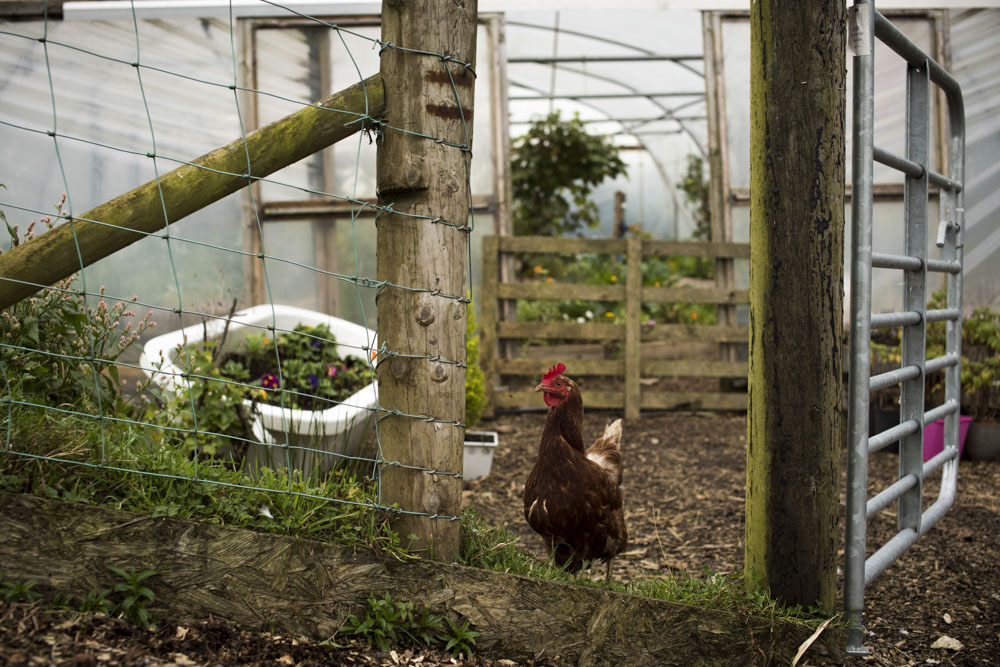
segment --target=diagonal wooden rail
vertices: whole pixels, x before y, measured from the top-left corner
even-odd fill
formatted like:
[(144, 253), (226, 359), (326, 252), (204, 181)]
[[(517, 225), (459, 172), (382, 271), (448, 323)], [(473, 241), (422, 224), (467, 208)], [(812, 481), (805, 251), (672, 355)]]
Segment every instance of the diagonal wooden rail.
[(5, 308), (97, 261), (236, 191), (257, 179), (265, 177), (367, 127), (366, 119), (384, 114), (385, 98), (382, 77), (379, 73), (270, 124), (243, 138), (236, 140), (90, 210), (0, 256), (0, 308)]

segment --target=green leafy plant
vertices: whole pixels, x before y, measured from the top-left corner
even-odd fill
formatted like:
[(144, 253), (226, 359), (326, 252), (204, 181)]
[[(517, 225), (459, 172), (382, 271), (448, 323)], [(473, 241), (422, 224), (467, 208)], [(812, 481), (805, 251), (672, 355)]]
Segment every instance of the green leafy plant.
[(470, 654), (475, 645), (475, 639), (482, 634), (471, 629), (467, 620), (460, 625), (447, 617), (434, 614), (429, 608), (416, 605), (410, 602), (396, 602), (388, 592), (381, 599), (371, 592), (363, 614), (360, 618), (352, 613), (348, 615), (337, 634), (352, 635), (360, 638), (382, 651), (387, 651), (391, 645), (407, 643), (429, 646), (441, 645), (456, 657), (461, 653)]
[(9, 580), (0, 575), (0, 599), (6, 602), (32, 602), (42, 597), (42, 596), (31, 589), (38, 583), (34, 579), (23, 581), (19, 581)]
[[(551, 255), (525, 254), (520, 257), (530, 267), (524, 279), (529, 282), (564, 283), (600, 286), (623, 285), (626, 278), (625, 267), (618, 257), (605, 254)], [(517, 302), (518, 321), (560, 321), (623, 323), (625, 315), (624, 302), (603, 302), (580, 300), (537, 301), (522, 299)], [(643, 260), (641, 267), (642, 284), (646, 287), (668, 287), (683, 286), (690, 278), (699, 279), (711, 275), (711, 266), (700, 263), (698, 257), (651, 257)], [(643, 325), (650, 326), (660, 323), (712, 324), (716, 322), (715, 305), (684, 302), (664, 303), (647, 303), (640, 305)], [(628, 231), (629, 236), (642, 239), (652, 238), (638, 225), (632, 225)]]
[(450, 618), (445, 616), (445, 621), (447, 625), (447, 631), (442, 633), (442, 638), (447, 640), (444, 647), (445, 651), (451, 652), (453, 656), (463, 655), (470, 655), (475, 647), (476, 640), (482, 633), (471, 629), (470, 623), (466, 620), (459, 625)]
[(121, 579), (112, 589), (110, 598), (117, 599), (114, 610), (128, 620), (144, 628), (152, 625), (153, 621), (147, 606), (155, 601), (155, 594), (144, 582), (148, 579), (159, 574), (154, 570), (147, 570), (137, 573), (134, 568), (130, 568), (127, 572), (121, 568), (109, 565), (109, 570)]
[[(139, 321), (130, 307), (138, 298), (108, 304), (103, 286), (96, 304), (90, 307), (84, 294), (74, 288), (76, 277), (72, 276), (0, 311), (0, 362), (10, 394), (16, 400), (30, 399), (52, 405), (64, 405), (88, 412), (123, 410), (120, 381), (116, 360), (136, 341), (146, 328), (154, 326), (149, 313)], [(17, 226), (10, 225), (4, 216), (3, 220), (11, 236), (10, 248), (35, 242), (37, 221), (30, 221), (22, 238)], [(55, 227), (52, 217), (46, 216), (39, 220), (48, 230)], [(64, 198), (55, 207), (62, 215)]]
[(111, 594), (111, 589), (103, 589), (95, 587), (88, 592), (87, 596), (82, 599), (79, 606), (79, 610), (84, 613), (102, 613), (108, 616), (114, 612), (115, 604), (108, 598)]
[(486, 403), (485, 382), (485, 375), (479, 364), (479, 353), (480, 338), (477, 333), (478, 325), (474, 309), (470, 300), (467, 309), (466, 338), (466, 348), (465, 407), (465, 422), (467, 428), (472, 428), (479, 423)]
[[(0, 456), (0, 489), (11, 492), (35, 494), (55, 499), (108, 505), (134, 512), (196, 520), (312, 538), (348, 546), (366, 546), (400, 559), (406, 557), (398, 536), (389, 525), (390, 513), (377, 509), (377, 489), (374, 480), (335, 469), (323, 477), (306, 477), (299, 471), (262, 469), (251, 481), (244, 472), (218, 459), (195, 460), (177, 444), (177, 432), (116, 419), (99, 422), (92, 418), (15, 405), (0, 414), (18, 451), (32, 456)], [(51, 457), (58, 454), (61, 460), (38, 465), (36, 457)], [(141, 471), (150, 474), (122, 475), (120, 469)]]
[(516, 235), (562, 236), (596, 226), (599, 221), (597, 205), (589, 198), (593, 188), (608, 178), (626, 174), (626, 165), (619, 155), (619, 149), (610, 138), (589, 134), (578, 116), (565, 121), (557, 111), (532, 123), (525, 135), (514, 140), (512, 147), (513, 228)]
[(170, 440), (190, 455), (218, 456), (232, 449), (239, 451), (245, 441), (255, 439), (252, 429), (252, 408), (248, 408), (243, 401), (251, 394), (246, 386), (226, 377), (216, 364), (214, 356), (215, 342), (209, 341), (197, 346), (184, 346), (178, 355), (176, 363), (189, 377), (185, 387), (179, 391), (154, 391), (160, 402), (147, 405), (146, 416), (149, 422), (168, 427), (172, 431), (161, 431), (153, 437), (159, 441)]
[(75, 603), (76, 597), (71, 594), (67, 594), (55, 593), (51, 598), (48, 603), (50, 606), (60, 609), (73, 610), (78, 607)]
[[(962, 351), (960, 380), (961, 388), (961, 413), (970, 416), (978, 423), (992, 423), (1000, 420), (1000, 314), (987, 307), (978, 307), (964, 315), (962, 325)], [(944, 322), (927, 324), (927, 359), (944, 355), (947, 328)], [(943, 402), (943, 372), (929, 376), (927, 394), (938, 404)], [(945, 307), (945, 291), (937, 291), (928, 303), (928, 309), (940, 309)]]
[(963, 353), (961, 379), (962, 389), (962, 411), (980, 423), (991, 423), (1000, 420), (1000, 314), (986, 307), (975, 308), (963, 321)]
[[(695, 226), (692, 236), (696, 240), (710, 240), (711, 236), (709, 196), (709, 181), (705, 174), (704, 161), (702, 157), (696, 154), (688, 154), (687, 159), (687, 168), (683, 178), (677, 187), (684, 195), (685, 200), (692, 208)], [(709, 261), (704, 258), (698, 258), (703, 260), (710, 265)]]

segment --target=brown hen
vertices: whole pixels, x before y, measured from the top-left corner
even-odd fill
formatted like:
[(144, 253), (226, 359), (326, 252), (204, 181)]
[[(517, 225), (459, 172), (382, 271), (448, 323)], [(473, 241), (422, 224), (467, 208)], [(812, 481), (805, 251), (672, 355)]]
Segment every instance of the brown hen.
[(566, 365), (559, 363), (547, 372), (534, 391), (541, 391), (549, 410), (539, 446), (538, 457), (525, 485), (524, 498), (524, 515), (530, 526), (544, 538), (557, 564), (572, 572), (579, 571), (585, 563), (599, 559), (607, 564), (606, 582), (610, 580), (614, 557), (625, 548), (627, 532), (623, 517), (621, 436), (622, 428), (620, 418), (607, 426), (603, 435), (585, 450), (582, 437), (583, 400), (578, 386), (563, 374)]

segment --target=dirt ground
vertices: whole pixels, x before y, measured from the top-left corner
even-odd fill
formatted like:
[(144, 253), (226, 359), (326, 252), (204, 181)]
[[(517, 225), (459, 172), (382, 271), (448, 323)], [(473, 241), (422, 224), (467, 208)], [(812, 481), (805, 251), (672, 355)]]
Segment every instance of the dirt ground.
[[(865, 600), (866, 646), (872, 651), (868, 657), (848, 659), (851, 665), (1000, 665), (1000, 462), (960, 461), (959, 492), (953, 508), (899, 560), (870, 585)], [(742, 572), (746, 417), (713, 413), (675, 412), (643, 415), (638, 422), (626, 425), (623, 446), (625, 473), (623, 488), (630, 542), (623, 556), (616, 560), (614, 577), (620, 581), (681, 570), (696, 575), (707, 569), (719, 573)], [(523, 519), (520, 496), (525, 478), (533, 463), (545, 413), (505, 415), (484, 427), (500, 431), (500, 446), (489, 478), (467, 483), (466, 500), (495, 522), (505, 522), (536, 555), (544, 556), (544, 545)], [(879, 452), (870, 459), (870, 486), (879, 491), (897, 479), (897, 455)], [(878, 548), (895, 533), (895, 514), (885, 511), (869, 522), (869, 546)], [(585, 414), (584, 441), (590, 443), (617, 414), (596, 412)], [(944, 634), (961, 642), (962, 649), (930, 648)], [(939, 473), (925, 481), (925, 498), (937, 498)]]
[[(961, 461), (957, 503), (936, 526), (868, 588), (866, 596), (867, 658), (850, 658), (850, 665), (1000, 665), (1000, 463)], [(732, 573), (741, 571), (743, 558), (743, 517), (746, 417), (711, 413), (674, 412), (644, 414), (638, 422), (626, 425), (624, 446), (626, 519), (631, 537), (626, 553), (617, 560), (614, 576), (622, 581), (675, 571)], [(34, 606), (0, 604), (0, 664), (17, 665), (399, 665), (513, 665), (501, 655), (453, 661), (447, 654), (398, 648), (393, 655), (355, 646), (339, 648), (294, 637), (277, 637), (211, 620), (189, 627), (164, 623), (155, 631), (142, 630), (118, 620), (50, 611)], [(507, 414), (480, 426), (501, 433), (490, 477), (467, 483), (463, 499), (494, 521), (506, 523), (532, 552), (543, 555), (543, 545), (521, 516), (521, 491), (535, 454), (545, 413)], [(872, 485), (882, 489), (895, 478), (896, 455), (880, 453), (871, 460)], [(871, 522), (869, 543), (880, 545), (894, 532), (894, 516), (885, 516)], [(593, 439), (616, 414), (588, 411), (584, 422), (585, 435)], [(944, 634), (962, 643), (958, 650), (931, 647)], [(924, 488), (932, 499), (937, 491), (933, 480)]]

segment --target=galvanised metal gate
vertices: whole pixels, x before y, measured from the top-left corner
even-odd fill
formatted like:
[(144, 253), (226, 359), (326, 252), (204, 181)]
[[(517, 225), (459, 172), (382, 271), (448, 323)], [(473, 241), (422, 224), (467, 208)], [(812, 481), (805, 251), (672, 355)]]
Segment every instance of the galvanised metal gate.
[[(869, 0), (860, 0), (850, 10), (850, 42), (854, 53), (852, 245), (848, 479), (844, 601), (849, 626), (848, 655), (864, 655), (862, 616), (865, 587), (934, 524), (951, 506), (955, 495), (958, 464), (962, 269), (964, 202), (965, 117), (961, 89), (954, 79), (877, 11)], [(877, 37), (907, 62), (906, 139), (905, 158), (874, 147), (874, 41)], [(873, 160), (904, 173), (904, 255), (889, 255), (872, 252)], [(945, 91), (949, 122), (949, 176), (934, 173), (928, 166), (931, 82)], [(871, 268), (899, 269), (904, 275), (902, 313), (871, 314)], [(902, 327), (901, 368), (870, 378), (871, 329)], [(900, 383), (900, 425), (869, 437), (868, 410), (870, 392)], [(871, 498), (867, 498), (868, 455), (899, 441), (899, 480)], [(867, 517), (898, 501), (898, 533), (866, 559)], [(940, 188), (941, 222), (936, 232), (940, 259), (927, 258), (927, 203), (930, 183)], [(926, 310), (927, 272), (942, 272), (947, 275), (947, 307), (939, 310)], [(924, 410), (924, 374), (945, 370), (945, 402), (929, 411)], [(923, 426), (944, 417), (944, 450), (925, 463), (923, 459)], [(946, 320), (946, 354), (925, 361), (926, 323)], [(922, 512), (922, 483), (925, 478), (941, 468), (941, 488), (935, 501)]]

